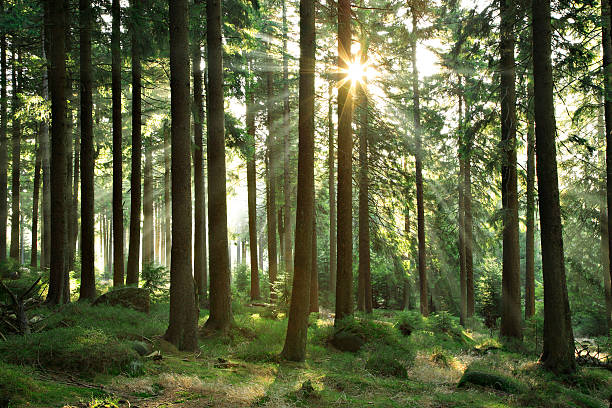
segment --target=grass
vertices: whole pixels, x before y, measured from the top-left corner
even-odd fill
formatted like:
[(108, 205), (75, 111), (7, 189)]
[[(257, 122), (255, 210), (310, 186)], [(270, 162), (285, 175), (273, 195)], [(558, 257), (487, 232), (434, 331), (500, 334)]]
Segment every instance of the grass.
[[(581, 369), (573, 376), (557, 377), (539, 368), (533, 355), (503, 345), (483, 331), (464, 331), (453, 316), (442, 314), (423, 319), (415, 313), (376, 311), (372, 317), (360, 316), (342, 323), (366, 341), (359, 353), (339, 352), (329, 344), (335, 330), (330, 319), (323, 314), (310, 316), (306, 362), (300, 363), (283, 362), (278, 357), (283, 345), (287, 321), (282, 313), (271, 313), (264, 308), (242, 306), (235, 308), (235, 327), (223, 337), (202, 333), (199, 353), (182, 353), (160, 339), (167, 325), (168, 305), (154, 305), (150, 314), (146, 315), (118, 307), (74, 304), (54, 314), (44, 308), (36, 312), (47, 322), (44, 331), (25, 338), (15, 336), (0, 344), (0, 405), (4, 397), (10, 407), (121, 406), (120, 399), (143, 408), (169, 406), (194, 407), (207, 406), (230, 407), (250, 406), (273, 407), (285, 406), (420, 407), (605, 407), (612, 388), (612, 372), (596, 369)], [(511, 393), (480, 386), (458, 388), (457, 384), (468, 367), (472, 370), (483, 370), (521, 385)], [(155, 361), (137, 356), (133, 346), (136, 341), (145, 342), (162, 353), (162, 359)], [(207, 314), (203, 310), (198, 324), (203, 325)], [(408, 325), (411, 335), (401, 333)]]

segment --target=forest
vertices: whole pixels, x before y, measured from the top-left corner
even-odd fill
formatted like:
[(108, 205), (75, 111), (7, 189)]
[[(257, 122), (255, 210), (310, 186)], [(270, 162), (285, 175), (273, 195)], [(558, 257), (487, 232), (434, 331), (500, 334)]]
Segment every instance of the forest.
[(612, 0), (0, 0), (0, 407), (128, 408), (213, 407), (612, 407), (612, 218), (607, 216), (612, 205)]

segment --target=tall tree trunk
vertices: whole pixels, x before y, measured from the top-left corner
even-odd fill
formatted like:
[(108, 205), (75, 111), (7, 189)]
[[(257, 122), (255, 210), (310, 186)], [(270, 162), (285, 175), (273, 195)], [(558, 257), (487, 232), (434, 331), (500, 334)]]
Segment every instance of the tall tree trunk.
[(21, 53), (18, 47), (13, 52), (12, 82), (13, 92), (12, 115), (12, 182), (11, 186), (12, 190), (11, 196), (12, 200), (11, 223), (11, 236), (9, 256), (16, 261), (20, 261), (19, 229), (20, 225), (20, 170), (21, 148), (21, 125), (20, 120), (17, 114), (20, 104), (18, 94), (20, 93), (21, 81), (21, 68), (17, 68), (17, 63), (15, 55), (19, 53), (19, 62), (21, 59)]
[(80, 165), (80, 155), (81, 151), (80, 142), (80, 135), (76, 133), (74, 135), (74, 171), (72, 179), (72, 188), (71, 225), (70, 248), (71, 246), (72, 255), (70, 267), (70, 270), (74, 270), (75, 257), (78, 250), (77, 243), (80, 231), (79, 230), (79, 206), (78, 199), (79, 195)]
[(112, 31), (111, 35), (112, 71), (112, 98), (113, 168), (113, 195), (112, 199), (113, 217), (113, 286), (118, 287), (124, 285), (124, 254), (123, 189), (123, 165), (122, 144), (121, 71), (120, 19), (121, 13), (120, 0), (112, 0)]
[[(270, 288), (270, 300), (275, 300), (277, 295), (275, 287), (277, 276), (277, 246), (276, 231), (277, 227), (276, 202), (276, 153), (275, 138), (273, 128), (274, 121), (273, 118), (273, 73), (268, 69), (263, 76), (265, 76), (266, 98), (267, 111), (266, 122), (268, 133), (266, 145), (267, 149), (266, 156), (266, 192), (267, 228), (268, 268), (268, 272)], [(271, 66), (271, 58), (268, 56), (269, 62)]]
[[(574, 341), (566, 283), (557, 169), (555, 138), (556, 127), (554, 112), (552, 67), (551, 60), (551, 19), (550, 0), (537, 0), (532, 2), (534, 96), (535, 104), (534, 109), (536, 141), (536, 151), (542, 254), (542, 262), (544, 285), (544, 314), (543, 351), (540, 360), (547, 369), (557, 373), (570, 373), (575, 370)], [(608, 144), (609, 151), (606, 158), (608, 169), (612, 169), (612, 146)], [(612, 202), (612, 185), (608, 185), (608, 207)], [(612, 183), (612, 174), (608, 172), (608, 183)]]
[(188, 0), (175, 0), (169, 4), (170, 28), (171, 114), (172, 170), (172, 184), (174, 193), (172, 197), (172, 216), (173, 220), (172, 233), (173, 237), (170, 290), (170, 314), (169, 325), (164, 337), (180, 349), (193, 351), (198, 349), (197, 330), (198, 311), (195, 301), (192, 273), (192, 226), (190, 117), (189, 58)]
[(535, 225), (535, 131), (533, 119), (533, 81), (530, 77), (528, 87), (528, 118), (527, 141), (527, 168), (526, 203), (526, 223), (525, 254), (526, 258), (525, 265), (525, 319), (532, 317), (535, 313), (535, 275), (534, 271), (535, 251), (534, 239)]
[(38, 266), (38, 230), (39, 200), (41, 172), (41, 160), (40, 141), (39, 145), (36, 149), (35, 157), (36, 155), (33, 183), (32, 215), (31, 242), (31, 253), (30, 264), (33, 268)]
[[(205, 183), (204, 178), (203, 147), (203, 121), (204, 117), (203, 94), (203, 76), (201, 68), (201, 34), (200, 30), (195, 30), (192, 41), (192, 54), (194, 94), (193, 125), (195, 148), (193, 149), (195, 210), (194, 215), (195, 219), (194, 244), (194, 276), (200, 306), (207, 304), (207, 273), (206, 242)], [(196, 8), (198, 20), (201, 18), (200, 14), (201, 0), (196, 0), (194, 4)]]
[(503, 243), (502, 300), (502, 311), (500, 333), (502, 337), (522, 338), (521, 308), (520, 301), (520, 256), (518, 234), (518, 205), (516, 159), (516, 109), (514, 41), (514, 31), (515, 8), (511, 6), (510, 0), (500, 0), (501, 18), (500, 68), (501, 72), (501, 120), (502, 186)]
[(142, 268), (153, 263), (154, 259), (153, 215), (153, 175), (152, 150), (151, 139), (149, 138), (145, 144), (145, 153), (143, 177), (143, 215), (142, 254)]
[(470, 135), (465, 142), (464, 194), (464, 234), (465, 256), (466, 282), (466, 295), (467, 307), (466, 312), (468, 318), (473, 316), (475, 307), (473, 264), (473, 218), (472, 213), (471, 172), (471, 159), (472, 141)]
[[(335, 316), (335, 324), (346, 316), (352, 315), (353, 310), (352, 291), (352, 252), (353, 248), (352, 231), (352, 149), (353, 145), (352, 132), (353, 101), (351, 91), (351, 81), (341, 77), (341, 85), (338, 90), (338, 186), (337, 209), (337, 270)], [(349, 0), (338, 0), (338, 65), (341, 72), (347, 72), (348, 65), (351, 61), (351, 4)]]
[[(359, 142), (359, 191), (358, 195), (359, 205), (358, 221), (359, 245), (358, 286), (358, 310), (371, 313), (371, 298), (370, 301), (370, 310), (367, 310), (368, 296), (367, 297), (368, 278), (370, 274), (370, 241), (369, 218), (369, 195), (368, 154), (368, 99), (365, 81), (359, 85), (361, 96), (360, 127)], [(362, 64), (367, 60), (367, 44), (362, 50)]]
[(299, 85), (299, 119), (298, 132), (299, 136), (298, 159), (298, 180), (295, 242), (301, 243), (295, 247), (294, 268), (294, 274), (287, 331), (282, 356), (286, 359), (293, 361), (303, 361), (305, 357), (308, 325), (308, 317), (310, 309), (310, 293), (313, 253), (312, 245), (313, 241), (314, 213), (314, 134), (315, 62), (315, 11), (314, 0), (300, 0), (300, 62)]
[[(0, 262), (5, 260), (7, 255), (7, 220), (8, 216), (7, 195), (7, 171), (8, 167), (7, 142), (7, 122), (8, 118), (7, 107), (7, 64), (6, 53), (7, 47), (6, 34), (3, 29), (0, 40)], [(1, 0), (0, 6), (4, 13), (4, 0)]]
[[(65, 194), (66, 186), (67, 155), (66, 114), (66, 96), (65, 33), (65, 17), (64, 0), (47, 0), (44, 4), (46, 16), (45, 20), (49, 27), (49, 77), (51, 100), (51, 204), (50, 212), (51, 224), (51, 236), (62, 237), (66, 234), (66, 198)], [(64, 281), (65, 245), (63, 239), (50, 240), (50, 277), (47, 301), (51, 306), (62, 302)]]
[[(254, 91), (249, 80), (246, 92), (246, 124), (248, 137), (247, 162), (247, 183), (248, 205), (249, 238), (250, 252), (250, 296), (251, 300), (256, 300), (260, 299), (260, 291), (259, 272), (257, 254), (258, 254), (257, 231), (256, 184), (256, 168), (255, 121)], [(249, 65), (252, 63), (249, 58)]]
[[(467, 285), (466, 262), (465, 254), (466, 250), (465, 241), (465, 174), (465, 137), (463, 133), (463, 99), (461, 94), (459, 94), (458, 102), (459, 112), (458, 141), (459, 170), (458, 191), (458, 229), (459, 233), (458, 248), (460, 271), (460, 324), (465, 327), (467, 315)], [(459, 80), (458, 88), (461, 90), (462, 86), (461, 81), (461, 76)]]
[(332, 103), (333, 97), (332, 93), (333, 85), (330, 80), (328, 84), (328, 114), (327, 118), (328, 132), (328, 178), (329, 200), (329, 246), (329, 283), (330, 293), (335, 294), (336, 290), (337, 251), (336, 221), (336, 203), (335, 180), (334, 126), (332, 117), (333, 113), (333, 105)]
[(210, 316), (206, 324), (209, 329), (226, 331), (232, 321), (230, 281), (230, 271), (228, 245), (225, 149), (224, 127), (223, 56), (221, 22), (221, 0), (210, 0), (206, 3), (207, 15), (208, 74), (207, 101), (207, 116), (208, 146), (207, 151), (208, 173), (209, 180), (208, 187), (209, 240), (210, 246), (209, 266), (210, 274)]
[(80, 145), (81, 155), (81, 274), (80, 299), (92, 299), (96, 296), (94, 263), (95, 259), (94, 248), (94, 156), (93, 139), (92, 104), (92, 87), (93, 77), (92, 72), (91, 47), (92, 13), (91, 0), (80, 0), (79, 7), (80, 31), (80, 66), (81, 94), (80, 98), (81, 106), (81, 141)]
[(317, 244), (316, 221), (316, 199), (315, 201), (313, 212), (313, 216), (312, 249), (312, 255), (310, 281), (310, 307), (309, 311), (312, 313), (318, 313), (319, 311), (318, 292), (319, 288), (318, 277), (318, 251)]
[(164, 128), (164, 213), (165, 221), (164, 219), (165, 247), (165, 263), (166, 267), (169, 267), (171, 262), (171, 241), (172, 243), (171, 234), (171, 192), (170, 169), (170, 153), (171, 149), (170, 144), (170, 134), (169, 129)]
[[(606, 317), (608, 332), (612, 329), (612, 291), (611, 278), (609, 272), (609, 250), (608, 246), (609, 234), (607, 220), (608, 214), (606, 204), (605, 171), (602, 175), (602, 179), (600, 191), (599, 219), (600, 227), (600, 256), (603, 273), (604, 291), (606, 306)], [(599, 111), (598, 118), (598, 135), (601, 141), (605, 141), (604, 109), (602, 105)], [(605, 166), (605, 158), (604, 153), (601, 149), (598, 153), (598, 160), (600, 165)]]
[(420, 106), (419, 81), (416, 58), (417, 16), (413, 11), (412, 26), (411, 53), (413, 72), (412, 78), (413, 96), (413, 110), (415, 141), (415, 162), (416, 178), (417, 213), (418, 263), (420, 292), (420, 310), (422, 315), (426, 317), (429, 313), (428, 302), (428, 289), (427, 276), (426, 253), (425, 230), (424, 208), (422, 164), (422, 141), (420, 117)]
[[(138, 285), (139, 277), (140, 255), (140, 231), (141, 209), (141, 167), (142, 145), (141, 122), (141, 83), (140, 38), (139, 25), (133, 21), (131, 26), (132, 64), (132, 164), (130, 180), (131, 186), (130, 230), (129, 237), (129, 247), (126, 284), (131, 285)], [(139, 16), (140, 0), (131, 0), (132, 16)]]
[(285, 272), (288, 278), (292, 273), (292, 260), (291, 256), (292, 252), (291, 243), (291, 204), (289, 143), (290, 127), (289, 83), (288, 74), (288, 59), (289, 55), (287, 50), (288, 34), (287, 19), (286, 0), (282, 0), (283, 47), (283, 119), (282, 123), (283, 145), (283, 212), (283, 235), (281, 236), (282, 244), (282, 250)]
[[(50, 161), (51, 153), (51, 142), (49, 132), (49, 120), (43, 119), (41, 123), (40, 145), (42, 162), (42, 180), (43, 184), (42, 189), (42, 212), (41, 267), (49, 268), (50, 264), (51, 249), (51, 165)], [(49, 46), (47, 32), (48, 28), (45, 22), (49, 15), (45, 12), (45, 16), (43, 17), (42, 40), (41, 54), (44, 61), (47, 59), (47, 50)], [(48, 63), (43, 67), (42, 82), (42, 96), (44, 100), (49, 100), (49, 86), (48, 81), (49, 67)], [(0, 110), (6, 114), (6, 106)], [(6, 253), (0, 250), (0, 258)], [(6, 103), (6, 97), (1, 99)], [(45, 10), (48, 6), (45, 2)], [(7, 81), (4, 75), (4, 83)], [(5, 74), (5, 68), (2, 72)], [(3, 133), (6, 134), (6, 128)], [(0, 229), (2, 224), (0, 220)]]
[[(612, 182), (611, 178), (612, 172), (612, 163), (610, 157), (612, 154), (612, 148), (610, 139), (612, 132), (612, 30), (612, 7), (609, 0), (601, 0), (602, 26), (603, 70), (604, 76), (604, 95), (603, 102), (605, 129), (606, 157), (606, 184), (601, 188), (604, 190), (603, 194), (606, 195), (607, 205), (605, 212), (607, 224), (605, 228), (601, 226), (602, 236), (605, 231), (607, 236), (605, 255), (606, 253), (608, 258), (606, 262), (602, 262), (602, 266), (607, 266), (605, 273), (607, 276), (604, 282), (611, 280), (612, 274), (610, 259), (610, 248), (612, 248), (612, 242), (609, 238), (609, 233), (612, 222), (607, 215), (612, 204), (612, 192), (611, 194)], [(608, 329), (612, 328), (612, 315), (608, 314)], [(611, 306), (612, 308), (612, 299), (610, 299)]]

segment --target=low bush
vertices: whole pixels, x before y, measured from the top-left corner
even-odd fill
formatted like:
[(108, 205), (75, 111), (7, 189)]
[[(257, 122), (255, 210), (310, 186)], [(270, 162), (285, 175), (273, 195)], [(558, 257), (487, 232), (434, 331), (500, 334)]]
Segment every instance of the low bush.
[(366, 369), (370, 372), (375, 375), (388, 377), (407, 378), (407, 372), (406, 365), (413, 362), (405, 360), (407, 356), (402, 352), (403, 351), (387, 346), (379, 349), (371, 353), (366, 363)]

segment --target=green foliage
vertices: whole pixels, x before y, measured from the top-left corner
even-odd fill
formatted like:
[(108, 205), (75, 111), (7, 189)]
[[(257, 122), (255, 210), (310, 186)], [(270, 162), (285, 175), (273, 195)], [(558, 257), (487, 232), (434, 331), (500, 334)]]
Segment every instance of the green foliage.
[(471, 365), (464, 373), (458, 384), (458, 388), (466, 387), (470, 385), (475, 385), (493, 389), (509, 393), (521, 393), (527, 388), (515, 379), (489, 371), (483, 369), (482, 367), (474, 368)]
[(370, 353), (370, 355), (366, 363), (366, 369), (376, 375), (403, 378), (407, 378), (407, 370), (405, 365), (413, 362), (411, 361), (407, 361), (406, 356), (402, 351), (392, 347), (384, 346)]
[(142, 287), (150, 291), (152, 300), (157, 302), (168, 301), (169, 297), (169, 292), (168, 288), (169, 282), (169, 274), (167, 269), (162, 265), (151, 263), (144, 265), (141, 273)]
[(245, 296), (249, 295), (250, 291), (250, 270), (246, 264), (243, 263), (236, 266), (233, 274), (234, 278), (235, 285), (236, 291), (240, 294)]
[(415, 311), (406, 311), (399, 314), (395, 327), (404, 335), (409, 335), (414, 331), (423, 329), (425, 326), (425, 322), (422, 316), (419, 312)]

